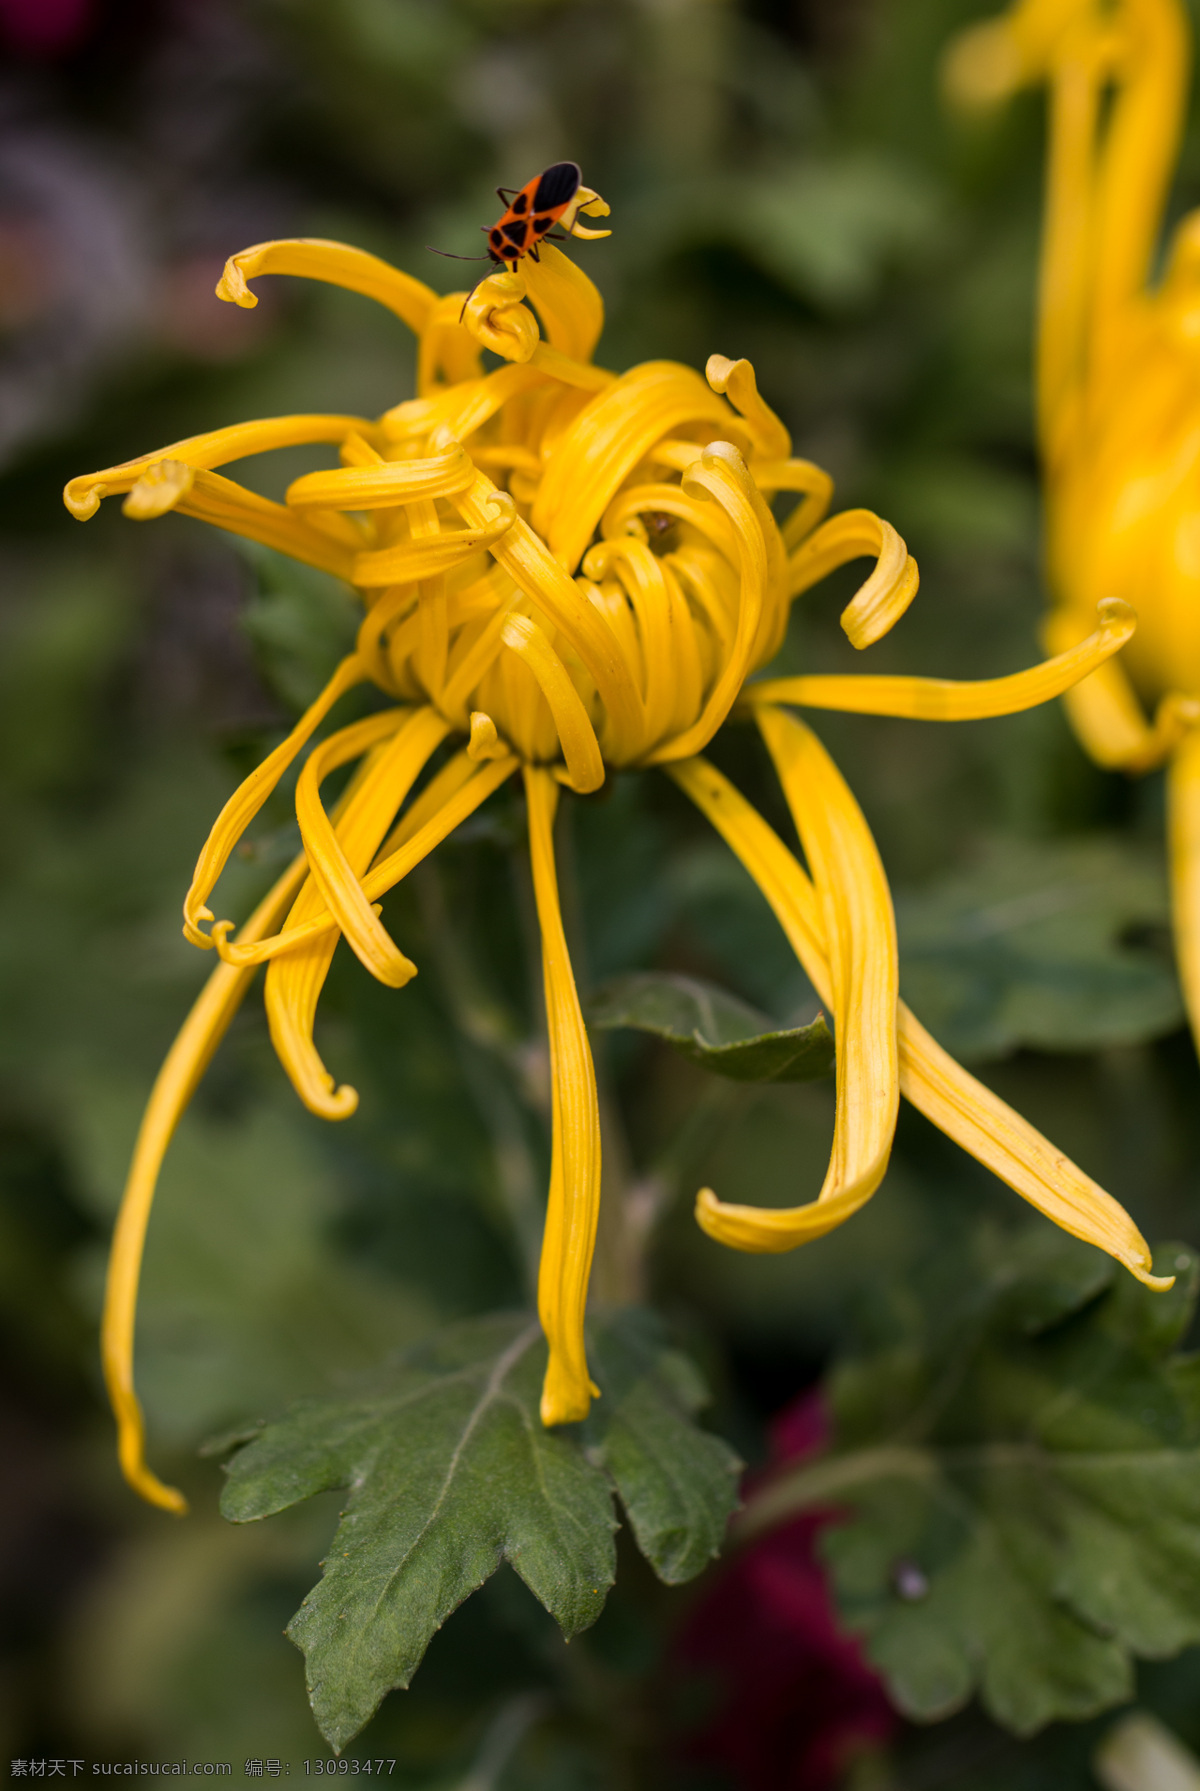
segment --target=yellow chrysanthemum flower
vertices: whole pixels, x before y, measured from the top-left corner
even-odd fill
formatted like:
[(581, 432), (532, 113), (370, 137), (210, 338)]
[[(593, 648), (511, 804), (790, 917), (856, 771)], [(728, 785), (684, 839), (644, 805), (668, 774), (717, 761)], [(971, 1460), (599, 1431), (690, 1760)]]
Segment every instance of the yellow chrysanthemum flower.
[[(595, 791), (609, 767), (660, 766), (712, 822), (756, 880), (831, 1014), (836, 1036), (837, 1114), (830, 1168), (816, 1200), (782, 1211), (728, 1205), (703, 1190), (696, 1217), (711, 1237), (745, 1251), (785, 1251), (836, 1227), (871, 1196), (887, 1168), (900, 1094), (1064, 1228), (1100, 1246), (1153, 1286), (1146, 1243), (1118, 1203), (939, 1048), (898, 999), (895, 931), (885, 872), (858, 805), (816, 736), (781, 704), (943, 720), (1009, 714), (1057, 694), (1107, 660), (1132, 634), (1132, 612), (1111, 602), (1088, 637), (1036, 669), (975, 685), (905, 677), (812, 676), (746, 683), (781, 645), (792, 599), (839, 565), (868, 556), (876, 565), (842, 615), (851, 642), (865, 648), (893, 625), (917, 591), (917, 568), (892, 526), (862, 509), (824, 519), (832, 483), (817, 466), (792, 456), (789, 434), (758, 393), (750, 364), (713, 356), (706, 376), (664, 360), (614, 375), (591, 361), (604, 316), (597, 288), (558, 250), (485, 280), (464, 307), (368, 254), (334, 242), (281, 240), (233, 256), (217, 293), (252, 306), (248, 280), (271, 273), (319, 278), (376, 298), (417, 334), (419, 395), (378, 417), (292, 416), (234, 425), (69, 483), (65, 502), (81, 520), (117, 492), (135, 519), (178, 510), (248, 536), (347, 579), (365, 605), (356, 647), (291, 733), (230, 798), (203, 848), (184, 907), (186, 936), (221, 958), (162, 1068), (145, 1114), (115, 1235), (104, 1316), (103, 1355), (126, 1478), (149, 1500), (178, 1511), (184, 1501), (148, 1470), (132, 1366), (137, 1276), (158, 1170), (177, 1121), (260, 964), (275, 1050), (308, 1108), (334, 1120), (354, 1111), (356, 1092), (336, 1085), (313, 1044), (315, 1007), (339, 937), (384, 984), (400, 989), (416, 969), (379, 920), (378, 901), (510, 776), (524, 779), (554, 1084), (552, 1162), (538, 1305), (550, 1349), (541, 1413), (548, 1425), (583, 1418), (592, 1397), (582, 1326), (599, 1204), (601, 1144), (594, 1068), (560, 916), (551, 830), (560, 788)], [(295, 788), (303, 851), (237, 934), (206, 905), (238, 838), (345, 691), (371, 682), (391, 704), (312, 745)], [(736, 706), (761, 729), (808, 859), (808, 870), (701, 751)], [(221, 464), (295, 443), (337, 443), (342, 467), (297, 478), (280, 506), (215, 472)], [(322, 804), (322, 779), (353, 761), (359, 767), (332, 813)], [(782, 492), (799, 496), (781, 528), (771, 506)], [(460, 743), (417, 788), (439, 747)], [(484, 374), (483, 347), (509, 364)], [(584, 188), (592, 215), (608, 208)]]
[(966, 104), (992, 104), (1024, 85), (1045, 81), (1052, 95), (1038, 334), (1038, 423), (1045, 484), (1047, 577), (1054, 606), (1046, 624), (1049, 647), (1065, 648), (1085, 635), (1099, 595), (1118, 595), (1136, 606), (1141, 625), (1123, 655), (1074, 688), (1065, 699), (1077, 736), (1098, 764), (1137, 773), (1168, 762), (1169, 828), (1177, 958), (1193, 1034), (1200, 1046), (1200, 210), (1178, 225), (1158, 284), (1148, 284), (1182, 127), (1190, 57), (1188, 27), (1179, 0), (1024, 0), (1002, 18), (973, 28), (953, 44), (946, 69), (952, 94)]

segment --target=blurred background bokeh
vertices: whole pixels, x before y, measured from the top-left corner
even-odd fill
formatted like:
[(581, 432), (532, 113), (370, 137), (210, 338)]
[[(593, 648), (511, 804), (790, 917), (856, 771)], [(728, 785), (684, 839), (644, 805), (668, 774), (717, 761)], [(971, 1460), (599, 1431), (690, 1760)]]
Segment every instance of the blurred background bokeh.
[[(398, 999), (339, 958), (321, 1009), (325, 1051), (364, 1096), (353, 1122), (324, 1128), (292, 1098), (251, 1000), (209, 1075), (169, 1161), (147, 1259), (138, 1364), (157, 1461), (193, 1498), (185, 1524), (140, 1506), (118, 1478), (94, 1341), (105, 1248), (142, 1100), (206, 966), (180, 937), (179, 904), (197, 848), (221, 799), (319, 686), (355, 622), (336, 583), (175, 517), (136, 525), (111, 506), (82, 529), (60, 505), (65, 479), (233, 419), (312, 409), (374, 414), (411, 393), (412, 346), (395, 318), (333, 288), (264, 281), (254, 312), (219, 304), (212, 290), (228, 253), (274, 235), (317, 235), (357, 242), (442, 287), (458, 281), (423, 245), (473, 254), (495, 187), (570, 156), (612, 206), (613, 237), (573, 248), (609, 305), (601, 361), (747, 355), (803, 453), (831, 470), (840, 505), (869, 504), (894, 522), (922, 567), (918, 602), (867, 668), (970, 677), (1017, 669), (1039, 656), (1038, 503), (1029, 373), (1044, 123), (1037, 95), (982, 126), (953, 119), (938, 94), (938, 56), (955, 28), (988, 9), (963, 0), (0, 0), (0, 1291), (3, 1301), (0, 1726), (7, 1757), (232, 1759), (326, 1759), (283, 1626), (312, 1579), (336, 1502), (237, 1530), (215, 1514), (221, 1473), (199, 1444), (455, 1317), (516, 1301), (523, 1289), (516, 1206), (540, 1197), (544, 1144), (517, 1097), (537, 1080), (514, 806), (496, 803), (393, 899), (421, 978)], [(952, 729), (829, 714), (818, 721), (875, 829), (898, 899), (906, 992), (931, 1027), (1128, 1205), (1148, 1235), (1200, 1238), (1200, 1084), (1170, 964), (1158, 780), (1130, 783), (1089, 766), (1054, 708)], [(602, 1622), (568, 1649), (517, 1581), (502, 1574), (446, 1625), (410, 1692), (394, 1694), (350, 1754), (394, 1757), (396, 1785), (573, 1791), (594, 1787), (1088, 1787), (1099, 1722), (1014, 1742), (972, 1711), (926, 1732), (887, 1723), (827, 1637), (790, 1631), (719, 1579), (667, 1593), (630, 1554)], [(694, 1231), (690, 1195), (707, 1180), (728, 1199), (785, 1200), (818, 1185), (830, 1127), (831, 1087), (714, 1087), (699, 1069), (620, 1035), (608, 1050), (610, 1149), (661, 1208), (653, 1285), (714, 1384), (713, 1421), (753, 1465), (768, 1456), (772, 1422), (815, 1385), (860, 1304), (954, 1239), (1024, 1220), (1017, 1200), (908, 1112), (884, 1192), (851, 1226), (791, 1258), (736, 1257)], [(621, 777), (605, 800), (574, 804), (570, 880), (591, 981), (652, 964), (709, 975), (780, 1019), (803, 1010), (808, 991), (748, 881), (663, 779)], [(789, 668), (852, 669), (837, 619), (853, 570), (803, 598), (785, 651)], [(695, 1743), (715, 1672), (704, 1601), (772, 1673), (727, 1699), (718, 1737)], [(1200, 1663), (1190, 1656), (1145, 1672), (1140, 1697), (1200, 1746)], [(294, 846), (284, 807), (266, 812), (236, 871), (247, 899)], [(772, 816), (781, 812), (752, 736), (729, 731), (716, 755)], [(1200, 202), (1200, 132), (1190, 134), (1173, 210)], [(281, 453), (251, 475), (272, 496), (311, 461)], [(1073, 891), (1066, 920), (1039, 897), (1048, 877)], [(844, 1706), (850, 1748), (815, 1745)]]

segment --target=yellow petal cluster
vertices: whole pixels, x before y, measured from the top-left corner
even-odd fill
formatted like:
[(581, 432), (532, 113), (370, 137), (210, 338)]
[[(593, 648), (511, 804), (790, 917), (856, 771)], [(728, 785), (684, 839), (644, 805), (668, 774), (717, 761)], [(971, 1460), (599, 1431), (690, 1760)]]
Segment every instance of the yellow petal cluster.
[[(183, 1500), (148, 1469), (132, 1371), (137, 1279), (156, 1178), (175, 1125), (259, 965), (273, 1043), (301, 1100), (326, 1119), (347, 1118), (358, 1098), (327, 1069), (313, 1037), (319, 995), (340, 938), (379, 982), (400, 990), (418, 969), (381, 920), (379, 900), (510, 777), (522, 777), (542, 953), (552, 1076), (552, 1162), (537, 1303), (550, 1350), (541, 1411), (547, 1425), (582, 1419), (596, 1390), (588, 1376), (583, 1321), (600, 1201), (601, 1136), (594, 1066), (561, 920), (552, 826), (562, 789), (594, 791), (614, 767), (662, 766), (719, 831), (753, 874), (829, 1009), (837, 1042), (837, 1116), (829, 1170), (816, 1197), (782, 1210), (730, 1206), (703, 1190), (696, 1215), (709, 1235), (744, 1251), (787, 1250), (838, 1225), (872, 1195), (887, 1169), (900, 1091), (1044, 1212), (1151, 1281), (1147, 1245), (1116, 1203), (942, 1052), (899, 1003), (895, 931), (884, 868), (858, 805), (816, 736), (780, 705), (805, 705), (935, 719), (1011, 713), (1059, 692), (1110, 659), (1133, 630), (1126, 605), (1103, 605), (1098, 625), (1042, 667), (975, 685), (909, 678), (751, 680), (781, 646), (792, 600), (834, 568), (865, 557), (872, 567), (842, 617), (849, 639), (864, 648), (892, 627), (917, 592), (917, 569), (895, 529), (866, 510), (826, 517), (832, 483), (820, 468), (792, 454), (788, 431), (759, 394), (751, 365), (714, 354), (705, 373), (665, 360), (613, 374), (592, 361), (604, 313), (596, 286), (556, 249), (484, 280), (464, 304), (345, 244), (298, 240), (257, 245), (229, 261), (217, 294), (244, 307), (256, 302), (249, 282), (268, 273), (326, 279), (387, 305), (417, 336), (417, 395), (375, 417), (299, 416), (237, 424), (70, 482), (65, 502), (83, 520), (110, 494), (137, 520), (178, 509), (337, 573), (357, 590), (364, 612), (355, 647), (290, 734), (230, 797), (205, 842), (183, 907), (186, 937), (221, 959), (159, 1074), (139, 1137), (112, 1254), (102, 1338), (125, 1475), (149, 1500), (178, 1511)], [(296, 764), (301, 854), (240, 932), (211, 906), (229, 856), (284, 774)], [(757, 721), (801, 839), (808, 870), (701, 753), (735, 707)], [(298, 477), (279, 505), (215, 469), (298, 442), (336, 446), (340, 464)], [(366, 684), (384, 700), (367, 718), (331, 727), (339, 699)], [(356, 767), (335, 807), (325, 806), (323, 782), (341, 766)]]
[(1178, 957), (1193, 1032), (1200, 1045), (1200, 591), (1200, 211), (1186, 215), (1173, 234), (1161, 276), (1152, 280), (1166, 199), (1181, 138), (1191, 47), (1181, 0), (1021, 0), (1011, 11), (962, 35), (951, 48), (946, 70), (951, 92), (967, 105), (993, 104), (1024, 84), (1045, 83), (1050, 93), (1050, 130), (1038, 327), (1038, 416), (1046, 495), (1049, 646), (1067, 651), (1088, 631), (1098, 600), (1115, 595), (1136, 607), (1140, 627), (1122, 655), (1073, 688), (1065, 700), (1084, 748), (1102, 765), (1137, 773), (1168, 761), (1169, 833)]

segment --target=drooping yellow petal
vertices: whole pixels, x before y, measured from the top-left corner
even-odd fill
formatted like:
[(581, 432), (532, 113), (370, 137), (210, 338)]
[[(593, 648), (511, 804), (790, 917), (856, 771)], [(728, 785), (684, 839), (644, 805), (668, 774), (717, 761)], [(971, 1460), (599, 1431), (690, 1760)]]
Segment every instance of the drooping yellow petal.
[[(853, 796), (815, 735), (802, 724), (768, 706), (757, 716), (813, 871), (823, 937), (827, 995), (833, 1014), (837, 1051), (837, 1104), (833, 1152), (818, 1201), (784, 1210), (722, 1204), (709, 1189), (701, 1192), (695, 1213), (703, 1229), (719, 1241), (744, 1250), (779, 1252), (826, 1234), (864, 1204), (881, 1182), (890, 1155), (899, 1094), (896, 1034), (897, 955), (890, 894), (874, 842)], [(671, 772), (709, 817), (766, 891), (779, 883), (778, 855), (754, 811), (713, 775), (703, 761), (693, 761)]]
[(210, 469), (248, 456), (294, 445), (339, 442), (354, 431), (370, 437), (376, 429), (368, 420), (351, 416), (317, 414), (287, 416), (246, 422), (185, 439), (113, 467), (71, 479), (64, 488), (64, 503), (77, 520), (87, 520), (95, 513), (104, 497), (130, 491), (148, 469), (162, 461), (175, 460), (195, 469)]
[[(406, 715), (403, 711), (372, 717), (341, 732), (314, 749), (301, 772), (296, 791), (296, 812), (314, 884), (346, 940), (369, 972), (388, 987), (401, 988), (417, 973), (414, 965), (393, 942), (366, 899), (357, 875), (365, 869), (416, 777), (450, 729), (444, 719), (430, 707)], [(320, 781), (335, 767), (357, 758), (384, 737), (388, 722), (395, 737), (380, 758), (373, 774), (383, 818), (375, 829), (376, 813), (368, 813), (365, 796), (360, 799), (364, 817), (360, 827), (357, 808), (335, 830), (320, 801)], [(354, 828), (355, 860), (351, 859), (341, 838)]]
[(1001, 716), (1023, 711), (1063, 693), (1117, 652), (1132, 635), (1137, 622), (1131, 607), (1114, 597), (1098, 606), (1102, 625), (1082, 642), (1035, 667), (1008, 676), (976, 681), (957, 681), (896, 675), (805, 675), (750, 683), (742, 693), (748, 703), (778, 703), (933, 721), (957, 721)]
[[(442, 805), (414, 835), (400, 828), (400, 841), (383, 856), (378, 856), (360, 882), (367, 901), (373, 903), (394, 887), (517, 769), (517, 759), (511, 754), (483, 765), (470, 765), (471, 775), (450, 789)], [(213, 940), (222, 958), (235, 965), (260, 964), (296, 950), (324, 934), (337, 932), (337, 923), (323, 903), (309, 918), (289, 922), (279, 934), (246, 947), (228, 940), (223, 929), (214, 928)]]
[[(217, 473), (196, 471), (170, 507), (178, 512), (264, 544), (284, 554), (348, 580), (352, 572), (355, 553), (361, 544), (361, 536), (347, 518), (321, 512), (299, 517), (284, 506), (268, 500)], [(165, 506), (146, 514), (163, 514)]]
[(551, 1425), (583, 1419), (599, 1390), (588, 1375), (583, 1327), (588, 1282), (599, 1214), (601, 1153), (597, 1089), (590, 1047), (573, 977), (559, 905), (552, 832), (559, 790), (551, 774), (541, 766), (525, 768), (531, 863), (542, 946), (544, 980), (551, 1063), (553, 1126), (551, 1177), (539, 1275), (538, 1310), (550, 1351), (541, 1402), (542, 1423)]
[(1151, 1271), (1152, 1252), (1126, 1212), (1117, 1201), (1061, 1153), (1030, 1124), (954, 1061), (901, 1003), (899, 1031), (902, 1092), (927, 1118), (1061, 1228), (1109, 1253), (1149, 1288), (1162, 1289), (1172, 1286), (1174, 1277), (1155, 1277)]
[(287, 737), (243, 782), (224, 805), (201, 852), (184, 905), (184, 933), (191, 943), (207, 949), (214, 941), (201, 929), (201, 922), (213, 920), (212, 912), (205, 905), (235, 845), (287, 770), (340, 697), (365, 679), (366, 669), (356, 653), (343, 660), (325, 688)]
[(1180, 979), (1193, 1034), (1200, 1046), (1200, 728), (1193, 728), (1177, 747), (1171, 759), (1168, 774), (1168, 821), (1174, 930)]
[[(287, 918), (283, 934), (296, 937), (314, 918), (334, 913), (366, 966), (390, 986), (400, 987), (416, 973), (416, 967), (398, 951), (378, 923), (359, 881), (413, 784), (447, 730), (432, 710), (386, 712), (346, 729), (315, 750), (316, 762), (303, 803), (296, 803), (311, 872)], [(317, 1116), (332, 1120), (349, 1117), (357, 1108), (358, 1093), (348, 1085), (337, 1086), (315, 1047), (314, 1033), (317, 1005), (338, 941), (340, 931), (331, 927), (270, 961), (264, 996), (273, 1045), (300, 1098)], [(315, 786), (324, 772), (365, 752), (370, 753), (338, 807), (334, 828), (321, 815)]]
[[(117, 1427), (120, 1465), (128, 1483), (149, 1502), (182, 1515), (188, 1508), (182, 1493), (163, 1484), (146, 1465), (144, 1454), (144, 1418), (134, 1387), (133, 1360), (137, 1297), (146, 1234), (162, 1162), (183, 1113), (249, 987), (254, 971), (220, 963), (212, 972), (158, 1072), (140, 1127), (112, 1242), (107, 1278), (101, 1340), (105, 1380)], [(277, 926), (308, 872), (302, 855), (295, 860), (247, 921), (240, 935), (242, 942), (258, 941)]]
[(860, 557), (875, 557), (876, 568), (843, 611), (840, 623), (854, 647), (865, 648), (886, 634), (913, 601), (920, 580), (916, 563), (892, 525), (865, 509), (841, 512), (821, 525), (788, 559), (788, 595), (794, 597), (822, 579), (833, 569)]
[[(1149, 1287), (1170, 1286), (1170, 1281), (1152, 1276), (1150, 1248), (1121, 1206), (1014, 1111), (940, 1049), (901, 1000), (896, 1009), (901, 1093), (936, 1125), (1056, 1224), (1109, 1253)], [(722, 775), (701, 758), (670, 767), (670, 774), (722, 833), (756, 881), (824, 1004), (831, 1006), (832, 985), (824, 935), (824, 923), (812, 881), (775, 832)]]
[(255, 307), (259, 301), (246, 282), (265, 274), (298, 276), (336, 285), (372, 298), (399, 316), (416, 335), (422, 333), (438, 303), (438, 295), (426, 285), (377, 257), (352, 246), (325, 239), (277, 239), (252, 246), (228, 258), (216, 291), (218, 297), (246, 309)]

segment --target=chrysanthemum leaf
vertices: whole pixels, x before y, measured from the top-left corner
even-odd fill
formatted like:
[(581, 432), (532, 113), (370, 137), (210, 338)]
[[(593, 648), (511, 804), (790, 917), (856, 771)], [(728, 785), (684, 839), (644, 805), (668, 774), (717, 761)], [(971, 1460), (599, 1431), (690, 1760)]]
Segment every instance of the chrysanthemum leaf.
[(1200, 1357), (1171, 1352), (1190, 1319), (1197, 1285), (1197, 1254), (1184, 1245), (1165, 1245), (1154, 1255), (1157, 1270), (1178, 1275), (1171, 1294), (1152, 1293), (1124, 1275), (1089, 1277), (1092, 1254), (1059, 1238), (1034, 1261), (996, 1250), (984, 1276), (956, 1301), (941, 1287), (879, 1319), (873, 1342), (841, 1365), (830, 1389), (841, 1454), (806, 1471), (823, 1475), (822, 1500), (850, 1512), (848, 1520), (828, 1532), (825, 1543), (844, 1617), (868, 1636), (868, 1650), (901, 1710), (922, 1721), (945, 1716), (977, 1691), (992, 1718), (1024, 1735), (1055, 1719), (1079, 1719), (1123, 1700), (1131, 1692), (1134, 1656), (1167, 1656), (1200, 1639)]
[(793, 1028), (776, 1028), (768, 1018), (727, 991), (694, 978), (672, 974), (638, 973), (612, 979), (599, 991), (588, 1009), (592, 1024), (604, 1029), (627, 1027), (657, 1034), (690, 1060), (715, 1073), (740, 1081), (807, 1081), (832, 1075), (834, 1067), (834, 1042), (822, 1014), (806, 1025)]
[(922, 891), (896, 898), (903, 995), (952, 1054), (976, 1059), (1003, 1055), (1021, 1046), (1055, 1050), (1081, 1050), (1157, 1037), (1182, 1023), (1183, 1010), (1171, 954), (1169, 900), (1160, 855), (1126, 840), (1100, 836), (1032, 845), (1008, 838), (987, 841), (972, 866)]
[(737, 1461), (722, 1442), (697, 1430), (689, 1416), (705, 1397), (689, 1361), (669, 1349), (650, 1315), (624, 1312), (599, 1320), (590, 1339), (591, 1363), (603, 1393), (588, 1424), (546, 1429), (538, 1416), (546, 1350), (538, 1323), (527, 1314), (505, 1314), (460, 1322), (336, 1398), (301, 1402), (259, 1432), (232, 1460), (222, 1511), (236, 1523), (259, 1519), (335, 1486), (351, 1489), (321, 1577), (287, 1631), (307, 1657), (309, 1692), (317, 1722), (338, 1749), (366, 1724), (388, 1690), (408, 1685), (434, 1632), (463, 1600), (508, 1560), (569, 1637), (596, 1620), (614, 1576), (615, 1487), (640, 1545), (662, 1578), (673, 1584), (699, 1571), (718, 1547), (736, 1493)]
[(729, 1516), (736, 1503), (741, 1461), (721, 1439), (696, 1427), (692, 1417), (707, 1401), (707, 1393), (690, 1359), (667, 1346), (660, 1322), (648, 1311), (633, 1310), (613, 1315), (596, 1329), (590, 1354), (593, 1371), (605, 1393), (582, 1428), (590, 1457), (605, 1467), (612, 1478), (640, 1549), (663, 1582), (676, 1585), (694, 1577), (719, 1550)]

